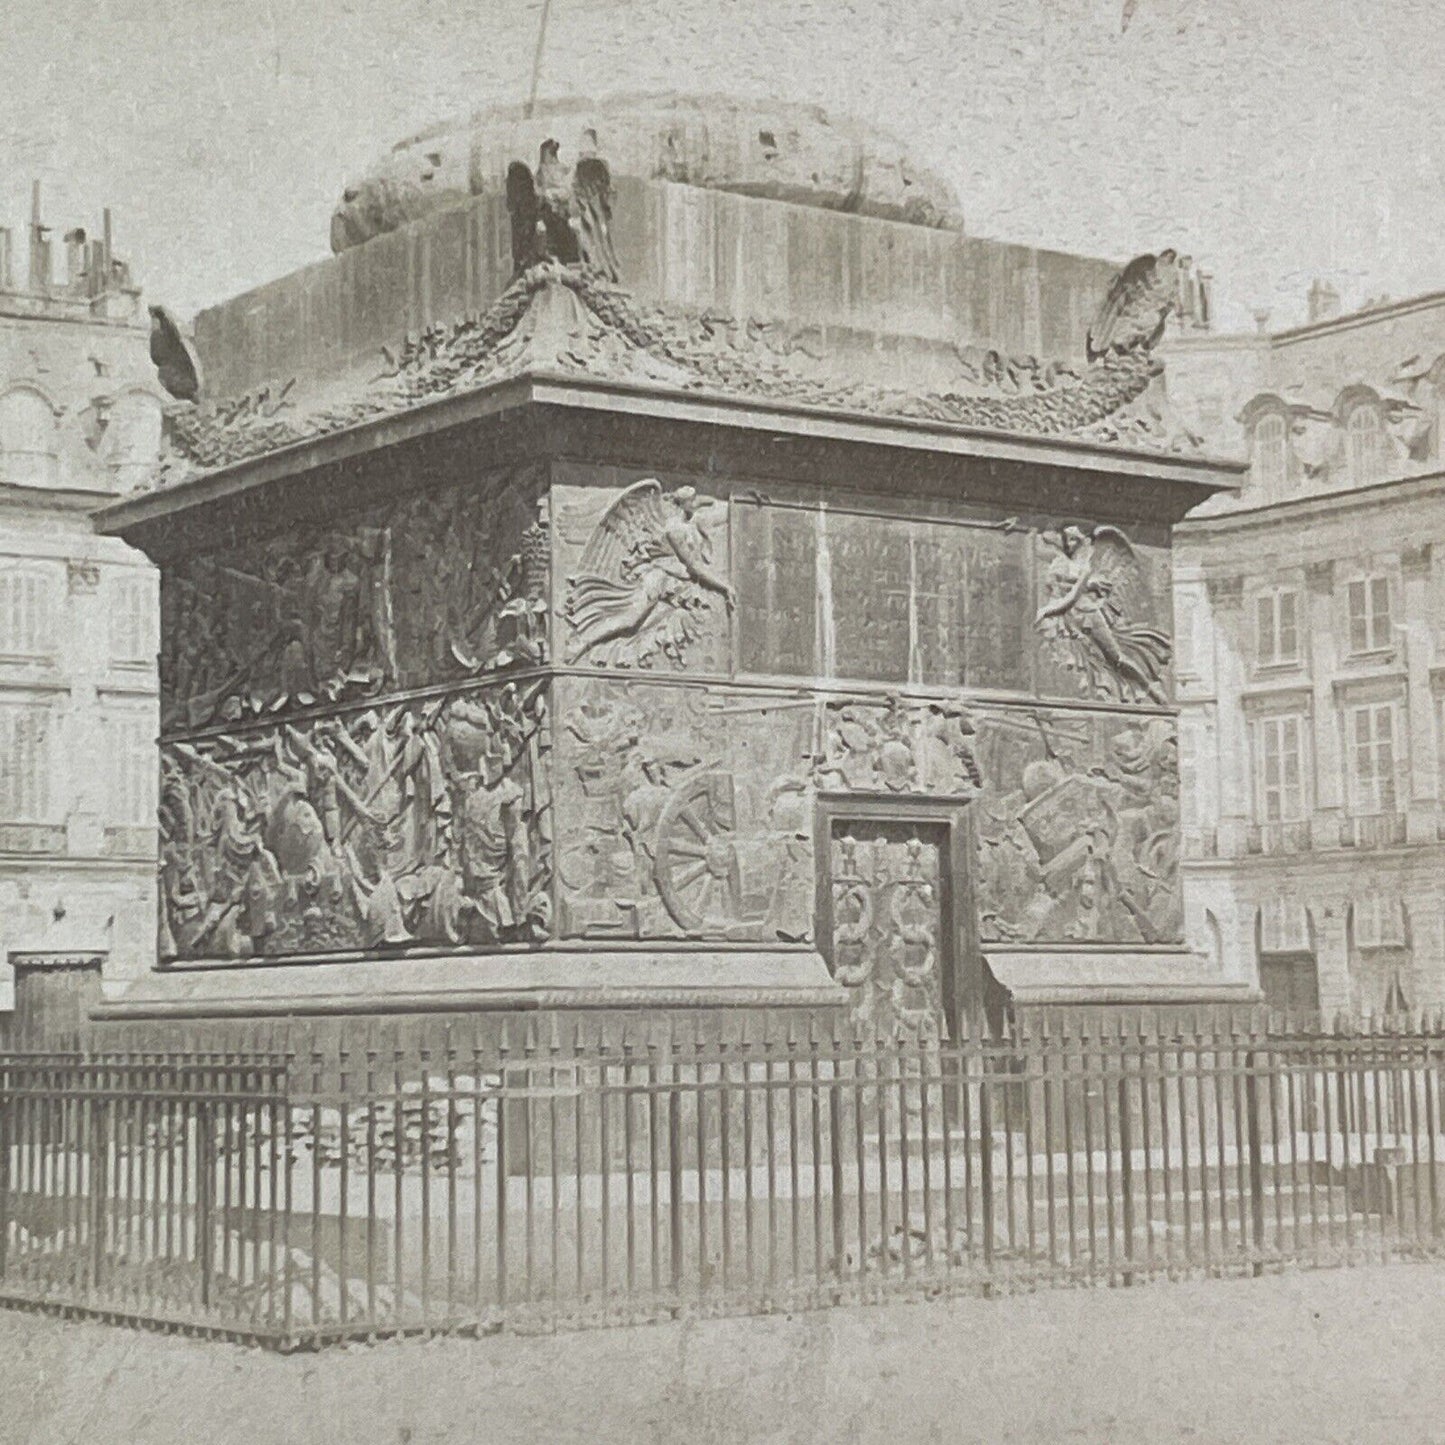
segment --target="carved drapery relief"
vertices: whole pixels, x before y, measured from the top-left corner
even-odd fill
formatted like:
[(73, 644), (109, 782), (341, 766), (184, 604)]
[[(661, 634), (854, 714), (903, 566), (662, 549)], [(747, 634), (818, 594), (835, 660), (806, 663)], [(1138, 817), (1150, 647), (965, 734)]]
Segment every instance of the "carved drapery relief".
[(904, 701), (896, 696), (881, 700), (831, 699), (821, 706), (821, 739), (813, 779), (820, 790), (883, 793), (914, 793), (967, 798), (977, 793), (983, 782), (973, 751), (974, 725), (964, 708), (946, 701)]
[(811, 702), (673, 687), (569, 679), (559, 682), (556, 798), (559, 830), (558, 868), (560, 932), (572, 936), (798, 941), (811, 937), (814, 899), (811, 790), (807, 780), (813, 726)]
[(162, 577), (163, 644), (161, 668), (164, 728), (176, 731), (464, 677), (545, 659), (550, 538), (536, 477), (523, 472), (499, 487), (451, 487), (368, 509), (346, 524), (295, 528), (267, 539), (167, 566)]
[(997, 941), (1172, 943), (1182, 938), (1182, 906), (1178, 879), (1179, 819), (1177, 737), (1173, 720), (1132, 721), (1117, 716), (998, 711), (976, 717), (985, 790), (972, 807), (978, 845), (975, 893), (982, 938)]
[(1116, 527), (1066, 525), (1057, 532), (1040, 534), (1051, 555), (1041, 559), (1040, 602), (1035, 622), (1042, 639), (1043, 692), (1068, 692), (1067, 677), (1075, 678), (1074, 690), (1091, 699), (1166, 706), (1169, 699), (1169, 667), (1172, 651), (1167, 578), (1157, 578), (1152, 560)]
[(536, 682), (407, 702), (240, 735), (162, 745), (161, 810), (161, 959), (292, 955), (389, 946), (482, 944), (544, 937), (550, 930), (551, 827), (545, 756), (548, 734), (545, 692)]
[(937, 825), (863, 821), (836, 824), (830, 841), (829, 884), (831, 892), (833, 973), (848, 992), (853, 1015), (870, 1031), (913, 1035), (924, 1028), (946, 1031), (942, 973), (948, 948), (942, 906), (942, 870), (945, 865), (945, 831)]
[(728, 547), (726, 503), (703, 498), (692, 485), (665, 490), (657, 479), (642, 479), (616, 493), (573, 492), (558, 506), (560, 562), (567, 580), (563, 611), (566, 662), (614, 667), (681, 670), (690, 667), (718, 670), (725, 665), (727, 618), (734, 604)]

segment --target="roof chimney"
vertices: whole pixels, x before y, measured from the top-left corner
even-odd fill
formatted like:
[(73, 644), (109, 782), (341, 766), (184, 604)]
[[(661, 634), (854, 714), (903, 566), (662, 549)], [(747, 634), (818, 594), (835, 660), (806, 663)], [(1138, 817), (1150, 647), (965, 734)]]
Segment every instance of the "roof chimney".
[(48, 294), (51, 284), (51, 263), (50, 244), (47, 238), (49, 230), (41, 221), (41, 183), (37, 180), (32, 183), (32, 210), (30, 228), (29, 266), (28, 291), (38, 295)]
[(69, 290), (76, 291), (82, 286), (86, 270), (86, 234), (83, 228), (76, 228), (66, 233), (64, 237), (66, 249), (66, 283)]
[(1310, 324), (1326, 321), (1340, 315), (1342, 310), (1340, 294), (1334, 285), (1317, 277), (1312, 283), (1308, 294), (1307, 305), (1307, 317)]

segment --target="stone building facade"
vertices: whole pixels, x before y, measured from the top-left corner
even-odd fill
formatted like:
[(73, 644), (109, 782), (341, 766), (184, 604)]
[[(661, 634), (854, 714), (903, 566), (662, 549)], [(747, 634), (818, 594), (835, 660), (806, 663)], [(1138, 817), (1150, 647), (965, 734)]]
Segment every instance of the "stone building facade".
[(0, 1007), (12, 1004), (14, 977), (8, 964), (103, 959), (107, 986), (144, 971), (153, 956), (155, 847), (153, 740), (155, 732), (156, 579), (145, 558), (116, 539), (96, 536), (89, 518), (94, 508), (141, 486), (153, 471), (159, 447), (163, 398), (147, 353), (148, 330), (136, 290), (111, 248), (109, 212), (98, 240), (74, 229), (57, 245), (41, 218), (37, 191), (26, 245), (0, 229), (0, 956)]
[(418, 137), (346, 193), (333, 230), (334, 258), (206, 313), (161, 361), (176, 397), (155, 490), (109, 508), (101, 525), (143, 549), (162, 570), (159, 967), (106, 1012), (112, 1019), (469, 1008), (845, 1008), (877, 1028), (941, 1023), (997, 1002), (1187, 1002), (1245, 997), (1247, 988), (1183, 946), (1171, 591), (1171, 526), (1206, 495), (1236, 486), (1239, 468), (1201, 455), (1164, 406), (1154, 345), (1190, 280), (1171, 252), (1118, 267), (964, 236), (952, 195), (884, 140), (801, 109), (667, 100), (501, 113)]
[(1445, 294), (1427, 295), (1342, 315), (1331, 291), (1315, 286), (1309, 324), (1270, 335), (1179, 338), (1168, 347), (1172, 400), (1197, 428), (1248, 455), (1251, 471), (1239, 496), (1209, 502), (1179, 529), (1176, 575), (1187, 885), (1192, 935), (1204, 945), (1248, 960), (1268, 999), (1282, 1007), (1358, 1012), (1445, 1005), (1445, 607)]

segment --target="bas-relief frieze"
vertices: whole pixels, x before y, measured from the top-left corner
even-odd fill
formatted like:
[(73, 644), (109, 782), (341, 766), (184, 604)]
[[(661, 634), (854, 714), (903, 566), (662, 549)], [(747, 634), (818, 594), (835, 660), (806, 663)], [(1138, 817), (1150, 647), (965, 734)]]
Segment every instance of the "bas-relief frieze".
[(937, 800), (954, 819), (971, 819), (977, 844), (973, 891), (982, 937), (995, 941), (1139, 944), (1179, 940), (1177, 740), (1172, 720), (1097, 713), (1005, 708), (969, 709), (947, 701), (868, 697), (826, 698), (572, 677), (559, 682), (556, 775), (559, 930), (565, 937), (801, 941), (813, 935), (813, 821), (818, 794)]
[(978, 756), (986, 787), (971, 808), (978, 845), (974, 893), (982, 938), (994, 941), (1172, 943), (1182, 938), (1182, 906), (1178, 876), (1179, 818), (1177, 734), (1171, 718), (1132, 719), (1122, 715), (997, 709), (975, 715)]
[(555, 490), (560, 662), (591, 667), (697, 674), (813, 677), (914, 687), (954, 687), (1146, 706), (1168, 705), (1172, 646), (1167, 550), (1136, 542), (1114, 525), (1069, 524), (1045, 527), (1010, 518), (903, 517), (768, 501), (753, 488), (710, 499), (693, 486), (644, 478), (625, 485), (558, 485)]
[(1060, 696), (1075, 693), (1094, 700), (1164, 706), (1169, 702), (1169, 671), (1172, 654), (1168, 567), (1152, 549), (1137, 547), (1118, 527), (1066, 525), (1040, 534), (1041, 559), (1035, 624), (1040, 640), (1040, 694)]
[(559, 842), (557, 853), (559, 932), (570, 937), (694, 938), (794, 942), (811, 937), (814, 901), (810, 772), (814, 742), (814, 706), (806, 699), (676, 686), (568, 677), (558, 680), (555, 795)]
[(686, 485), (665, 489), (657, 479), (644, 478), (616, 493), (558, 487), (556, 499), (559, 573), (565, 580), (562, 614), (565, 637), (562, 661), (594, 666), (670, 670), (726, 670), (728, 621), (736, 603), (728, 551), (727, 504)]
[(945, 701), (908, 701), (893, 696), (882, 699), (830, 699), (821, 704), (821, 744), (816, 754), (812, 780), (820, 791), (902, 794), (916, 793), (953, 798), (974, 797), (984, 783), (974, 755), (974, 724), (965, 708)]
[(344, 713), (294, 726), (284, 722), (250, 733), (163, 744), (161, 763), (161, 960), (271, 956), (417, 945), (485, 944), (542, 938), (550, 931), (551, 830), (546, 761), (549, 733), (543, 684), (512, 684)]
[(161, 661), (163, 728), (173, 732), (473, 676), (516, 664), (546, 661), (549, 540), (546, 507), (537, 476), (522, 472), (500, 485), (465, 485), (418, 493), (323, 527), (304, 527), (167, 565), (162, 576), (163, 647)]

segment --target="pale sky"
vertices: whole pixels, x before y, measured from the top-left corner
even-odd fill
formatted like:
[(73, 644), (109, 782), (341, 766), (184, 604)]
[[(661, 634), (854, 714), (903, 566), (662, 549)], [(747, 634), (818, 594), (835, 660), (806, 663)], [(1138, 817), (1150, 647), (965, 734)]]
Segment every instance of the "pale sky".
[[(1144, 0), (1123, 35), (1116, 0), (552, 0), (539, 88), (542, 96), (670, 89), (782, 96), (861, 116), (911, 140), (918, 155), (957, 185), (970, 232), (1122, 258), (1171, 244), (1213, 268), (1223, 321), (1248, 328), (1253, 307), (1272, 307), (1272, 326), (1299, 319), (1311, 276), (1333, 277), (1348, 303), (1445, 286), (1445, 26), (1428, 0)], [(187, 314), (327, 254), (329, 214), (344, 182), (400, 138), (442, 117), (526, 98), (542, 0), (15, 0), (6, 7), (0, 71), (0, 219), (24, 225), (31, 177), (42, 179), (51, 225), (97, 224), (103, 203), (116, 211), (117, 242), (151, 297)]]

